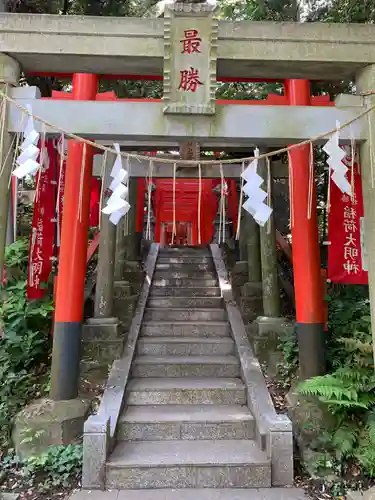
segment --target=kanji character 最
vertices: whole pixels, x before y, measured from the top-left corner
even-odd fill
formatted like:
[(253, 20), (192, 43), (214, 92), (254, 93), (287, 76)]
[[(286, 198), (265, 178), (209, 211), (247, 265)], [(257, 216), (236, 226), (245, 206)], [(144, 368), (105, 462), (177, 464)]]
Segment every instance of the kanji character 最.
[(178, 90), (182, 90), (188, 92), (196, 92), (198, 86), (203, 85), (199, 78), (199, 70), (192, 67), (188, 70), (180, 70), (180, 84)]
[(194, 29), (187, 29), (189, 30), (184, 30), (184, 39), (180, 40), (183, 44), (183, 49), (181, 53), (184, 54), (201, 53), (200, 49), (200, 45), (202, 40), (199, 36), (198, 30)]

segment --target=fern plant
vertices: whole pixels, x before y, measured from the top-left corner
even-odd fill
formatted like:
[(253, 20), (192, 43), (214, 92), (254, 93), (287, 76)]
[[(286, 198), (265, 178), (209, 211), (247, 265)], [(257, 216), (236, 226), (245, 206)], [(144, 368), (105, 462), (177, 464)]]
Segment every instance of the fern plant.
[(355, 461), (362, 467), (363, 474), (375, 476), (375, 380), (369, 303), (366, 290), (362, 287), (351, 287), (338, 290), (330, 299), (330, 335), (328, 345), (328, 355), (330, 359), (331, 373), (304, 381), (298, 387), (299, 392), (307, 396), (315, 396), (329, 411), (333, 417), (330, 428), (320, 435), (315, 445), (321, 451), (329, 453), (334, 461), (343, 471), (348, 463)]

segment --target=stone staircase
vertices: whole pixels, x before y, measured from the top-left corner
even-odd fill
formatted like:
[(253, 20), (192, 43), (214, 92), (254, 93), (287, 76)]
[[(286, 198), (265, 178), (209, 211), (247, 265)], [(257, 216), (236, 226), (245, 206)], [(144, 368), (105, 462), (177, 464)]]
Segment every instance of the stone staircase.
[[(117, 442), (105, 465), (105, 484), (108, 489), (131, 490), (160, 489), (207, 489), (234, 489), (266, 488), (271, 486), (271, 458), (257, 446), (255, 421), (247, 405), (247, 391), (241, 376), (241, 365), (236, 350), (210, 250), (205, 248), (180, 248), (160, 249), (149, 295), (125, 393), (125, 405), (117, 426)], [(193, 490), (190, 498), (197, 498)], [(214, 492), (211, 498), (219, 498)]]

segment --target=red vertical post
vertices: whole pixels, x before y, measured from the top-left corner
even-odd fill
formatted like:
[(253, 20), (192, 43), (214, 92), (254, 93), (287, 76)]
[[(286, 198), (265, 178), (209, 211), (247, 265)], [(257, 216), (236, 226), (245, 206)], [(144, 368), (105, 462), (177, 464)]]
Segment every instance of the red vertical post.
[[(93, 147), (85, 145), (81, 142), (70, 140), (68, 146), (68, 154), (66, 170), (65, 187), (58, 278), (56, 300), (50, 397), (55, 400), (67, 400), (76, 398), (78, 394), (81, 334), (81, 325), (83, 317), (85, 275), (86, 275), (86, 259), (88, 240), (89, 212), (91, 181), (93, 161)], [(72, 84), (73, 100), (95, 100), (98, 86), (98, 76), (90, 74), (74, 74)]]
[[(312, 213), (309, 219), (308, 214), (310, 145), (305, 145), (290, 151), (290, 160), (292, 165), (291, 194), (292, 243), (297, 329), (299, 352), (300, 372), (302, 378), (308, 378), (325, 373), (325, 347), (323, 294), (320, 263), (320, 254), (316, 208), (316, 199), (315, 182), (312, 197)], [(291, 106), (307, 106), (311, 104), (310, 87), (309, 81), (303, 80), (287, 80), (285, 84), (285, 93)]]

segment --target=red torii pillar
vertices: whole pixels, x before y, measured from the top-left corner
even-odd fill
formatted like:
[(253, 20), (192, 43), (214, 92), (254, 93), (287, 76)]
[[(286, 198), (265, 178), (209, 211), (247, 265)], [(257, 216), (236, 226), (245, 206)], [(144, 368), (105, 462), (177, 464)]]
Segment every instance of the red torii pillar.
[[(55, 400), (67, 400), (76, 398), (78, 394), (79, 373), (81, 342), (81, 325), (83, 317), (84, 289), (86, 270), (86, 259), (88, 239), (90, 192), (94, 149), (77, 141), (69, 140), (68, 148), (61, 241), (57, 287), (54, 330), (52, 360), (51, 383), (50, 397)], [(90, 74), (74, 74), (72, 84), (72, 97), (76, 100), (96, 100), (98, 86), (98, 76)], [(82, 165), (83, 173), (81, 178)]]
[[(315, 181), (313, 186), (312, 205), (313, 209), (310, 220), (308, 216), (309, 166), (310, 156), (310, 145), (305, 145), (290, 151), (290, 160), (292, 164), (292, 181), (293, 188), (290, 194), (293, 221), (292, 228), (292, 243), (297, 329), (299, 352), (299, 361), (301, 378), (305, 379), (325, 373), (325, 350), (323, 290), (320, 263), (320, 254), (316, 208), (316, 200)], [(295, 106), (304, 106), (311, 105), (310, 84), (308, 80), (287, 80), (285, 84), (285, 93), (290, 105)]]

